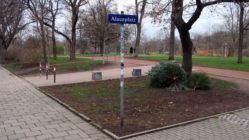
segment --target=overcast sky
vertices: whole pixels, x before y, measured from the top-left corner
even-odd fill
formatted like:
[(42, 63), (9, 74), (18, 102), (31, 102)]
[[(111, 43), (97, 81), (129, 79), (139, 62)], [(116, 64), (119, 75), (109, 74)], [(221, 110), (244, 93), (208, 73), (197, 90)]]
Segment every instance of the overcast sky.
[[(206, 9), (205, 8), (201, 16), (198, 20), (193, 26), (191, 30), (191, 33), (192, 35), (197, 34), (202, 34), (206, 33), (209, 34), (213, 31), (222, 26), (223, 22), (223, 21), (222, 17), (218, 14), (212, 14), (211, 15), (210, 10)], [(143, 30), (145, 31), (146, 36), (153, 38), (153, 37), (157, 36), (158, 32), (163, 28), (158, 25), (156, 25), (152, 24), (150, 19), (145, 19), (144, 22)], [(119, 12), (123, 10), (125, 11), (127, 6), (130, 5), (134, 5), (135, 1), (136, 0), (116, 0), (114, 1), (118, 4), (118, 8)]]

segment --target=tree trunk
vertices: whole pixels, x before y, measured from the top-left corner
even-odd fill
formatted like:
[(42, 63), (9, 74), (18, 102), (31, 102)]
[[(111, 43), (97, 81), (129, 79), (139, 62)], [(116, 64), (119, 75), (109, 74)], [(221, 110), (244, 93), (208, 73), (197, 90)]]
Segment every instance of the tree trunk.
[(171, 21), (170, 36), (170, 41), (169, 54), (169, 58), (167, 59), (171, 60), (174, 60), (175, 58), (174, 59), (175, 53), (175, 26), (173, 21)]
[(236, 63), (242, 64), (242, 59), (243, 55), (242, 51), (243, 53), (243, 41), (244, 29), (243, 29), (244, 27), (243, 22), (244, 12), (244, 8), (243, 3), (240, 3), (240, 14), (239, 29), (239, 38), (238, 53), (238, 62)]
[(175, 54), (175, 25), (173, 20), (174, 16), (173, 18), (174, 14), (174, 10), (175, 6), (173, 1), (172, 3), (172, 7), (171, 20), (170, 35), (170, 41), (169, 54), (169, 58), (167, 59), (172, 60), (176, 59), (174, 58)]
[(7, 51), (1, 43), (0, 46), (0, 64), (4, 64), (6, 61), (6, 53)]
[(72, 16), (74, 17), (72, 19), (74, 20), (72, 20), (74, 24), (72, 24), (72, 32), (71, 30), (72, 36), (71, 35), (72, 41), (70, 45), (70, 60), (76, 60), (76, 23), (75, 19), (76, 21), (76, 17)]
[(70, 60), (76, 60), (76, 51), (75, 47), (76, 45), (76, 41), (72, 40), (71, 44), (70, 45)]
[(55, 23), (53, 23), (52, 27), (53, 25), (52, 34), (52, 38), (53, 52), (53, 56), (54, 60), (57, 60), (57, 51), (56, 44), (55, 31), (54, 32), (55, 27)]
[(44, 25), (43, 23), (40, 23), (41, 35), (42, 42), (43, 54), (45, 63), (49, 62), (48, 61), (46, 49), (46, 42), (45, 38)]
[(141, 23), (138, 23), (137, 26), (137, 34), (135, 46), (134, 50), (135, 52), (135, 57), (138, 57), (139, 53), (140, 42), (141, 38)]
[(103, 56), (104, 56), (104, 40), (102, 39), (100, 39), (99, 45), (100, 51), (100, 55)]
[[(135, 51), (135, 57), (138, 57), (139, 53), (140, 44), (141, 38), (142, 22), (144, 17), (146, 5), (147, 4), (147, 0), (143, 0), (139, 2), (142, 2), (142, 5), (140, 11), (139, 8), (139, 4), (137, 0), (135, 0), (135, 6), (136, 14), (139, 18), (139, 20), (137, 24), (137, 34), (135, 47), (133, 51), (134, 53)], [(140, 13), (140, 17), (139, 15)]]
[(187, 75), (187, 79), (188, 78), (191, 76), (192, 70), (192, 52), (193, 44), (191, 40), (189, 31), (187, 30), (181, 30), (183, 31), (179, 31), (180, 36), (181, 40), (183, 54), (182, 67), (185, 71)]

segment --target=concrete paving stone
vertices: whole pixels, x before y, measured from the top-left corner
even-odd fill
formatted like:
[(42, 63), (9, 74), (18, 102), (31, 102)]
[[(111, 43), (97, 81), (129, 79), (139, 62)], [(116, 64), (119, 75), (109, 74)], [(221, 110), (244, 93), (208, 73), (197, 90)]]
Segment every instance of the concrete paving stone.
[(65, 140), (82, 140), (82, 138), (78, 135), (67, 135), (69, 136), (65, 136), (64, 139)]
[(106, 135), (102, 134), (94, 134), (90, 136), (90, 137), (94, 140), (106, 139), (108, 137)]
[(24, 134), (28, 137), (37, 136), (42, 134), (41, 131), (33, 131), (31, 132), (27, 132)]
[(23, 129), (24, 129), (28, 128), (31, 129), (37, 127), (35, 124), (28, 124), (20, 127)]
[(44, 126), (48, 129), (58, 128), (61, 127), (57, 124), (51, 124), (53, 125), (50, 125)]
[(23, 133), (20, 133), (18, 134), (9, 135), (8, 137), (8, 140), (17, 140), (23, 138), (25, 138), (25, 134)]
[(36, 127), (35, 127), (30, 130), (32, 131), (38, 131), (45, 130), (47, 128), (40, 126)]
[(8, 140), (8, 137), (6, 136), (0, 136), (0, 140)]
[(28, 129), (23, 129), (15, 130), (15, 133), (30, 133), (31, 131), (31, 130), (27, 128)]
[(15, 132), (13, 131), (7, 131), (3, 132), (0, 132), (0, 138), (2, 136), (6, 136), (15, 134)]
[(52, 133), (53, 137), (57, 138), (58, 137), (62, 137), (70, 135), (65, 131), (61, 132), (54, 132)]
[(36, 138), (34, 137), (25, 137), (27, 138), (18, 139), (21, 140), (36, 140)]
[(48, 140), (64, 140), (63, 137), (59, 137), (61, 138), (52, 138)]
[(63, 131), (72, 130), (72, 128), (68, 126), (64, 126), (62, 127), (56, 128), (56, 131)]
[(39, 140), (46, 140), (54, 137), (50, 134), (44, 134), (42, 135), (36, 136), (36, 139)]

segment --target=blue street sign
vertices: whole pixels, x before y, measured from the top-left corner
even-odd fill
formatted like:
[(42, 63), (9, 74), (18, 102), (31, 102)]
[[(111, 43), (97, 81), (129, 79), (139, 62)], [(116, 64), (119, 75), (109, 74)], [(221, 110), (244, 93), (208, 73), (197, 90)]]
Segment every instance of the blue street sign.
[(109, 14), (108, 18), (110, 23), (125, 24), (137, 24), (138, 20), (138, 16), (134, 15), (130, 15), (118, 14)]

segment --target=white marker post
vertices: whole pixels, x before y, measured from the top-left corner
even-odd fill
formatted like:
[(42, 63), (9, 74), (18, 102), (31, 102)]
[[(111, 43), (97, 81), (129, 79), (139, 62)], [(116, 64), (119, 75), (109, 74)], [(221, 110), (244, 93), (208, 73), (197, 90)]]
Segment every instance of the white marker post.
[[(125, 27), (124, 29), (124, 24), (121, 24), (120, 31), (120, 51), (121, 61), (120, 59), (121, 67), (120, 83), (120, 127), (123, 128), (124, 122), (124, 50), (125, 52), (124, 47), (124, 41), (125, 41), (124, 37)], [(124, 13), (122, 10), (121, 15), (124, 15)]]

